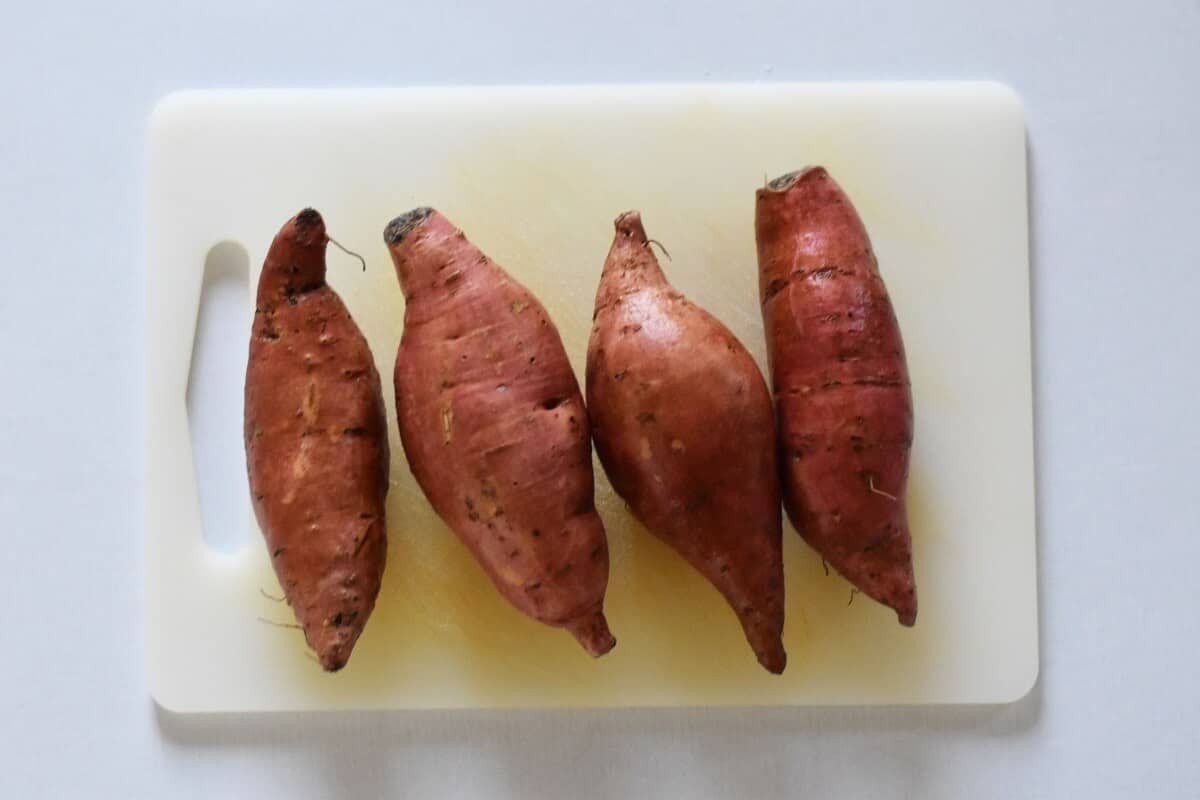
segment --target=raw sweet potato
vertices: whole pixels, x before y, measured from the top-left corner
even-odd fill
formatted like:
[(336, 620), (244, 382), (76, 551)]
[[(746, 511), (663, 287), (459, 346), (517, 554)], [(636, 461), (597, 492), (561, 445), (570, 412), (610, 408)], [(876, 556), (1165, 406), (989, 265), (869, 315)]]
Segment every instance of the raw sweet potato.
[(780, 436), (783, 495), (788, 515), (799, 532), (834, 568), (867, 595), (895, 610), (902, 625), (912, 626), (916, 619), (917, 605), (905, 495), (914, 425), (910, 384), (899, 327), (864, 226), (847, 196), (822, 167), (814, 167), (781, 176), (757, 191), (756, 226), (761, 301)]
[(337, 294), (326, 283), (325, 249), (328, 240), (321, 216), (307, 208), (285, 224), (270, 246), (258, 285), (245, 387), (244, 436), (253, 506), (279, 581), (309, 644), (326, 670), (335, 671), (344, 666), (374, 607), (384, 567), (386, 550), (385, 500), (389, 465), (386, 419), (380, 381), (368, 345)]
[(596, 296), (586, 373), (587, 403), (597, 452), (613, 487), (643, 524), (677, 551), (724, 595), (736, 614), (761, 665), (773, 673), (782, 673), (787, 659), (781, 640), (784, 617), (780, 503), (772, 399), (761, 373), (746, 349), (722, 323), (681, 295), (667, 281), (649, 244), (638, 212), (628, 212), (615, 219), (616, 234), (605, 263)]
[(471, 551), (502, 595), (520, 611), (548, 625), (565, 627), (592, 656), (602, 655), (616, 644), (601, 610), (610, 566), (605, 531), (594, 505), (594, 487), (588, 422), (580, 391), (555, 326), (534, 296), (466, 239), (465, 235), (434, 209), (418, 208), (392, 220), (384, 233), (406, 301), (403, 334), (395, 362), (396, 407), (401, 437), (411, 471), (437, 513)]

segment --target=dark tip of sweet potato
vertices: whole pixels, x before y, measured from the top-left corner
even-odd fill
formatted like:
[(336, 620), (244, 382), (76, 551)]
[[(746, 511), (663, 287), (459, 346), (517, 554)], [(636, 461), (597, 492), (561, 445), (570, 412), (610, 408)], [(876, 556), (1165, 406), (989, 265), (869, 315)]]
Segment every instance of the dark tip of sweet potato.
[[(303, 249), (323, 252), (328, 239), (323, 218), (315, 209), (308, 206), (295, 215), (281, 230), (279, 236), (286, 240)], [(294, 263), (287, 263), (287, 268), (293, 273), (299, 273), (300, 267)], [(314, 282), (320, 284), (324, 283), (323, 278)], [(323, 274), (324, 267), (321, 266), (319, 271)], [(323, 265), (323, 256), (319, 259)]]
[(800, 169), (783, 174), (768, 182), (766, 188), (773, 191), (783, 191), (789, 188), (801, 178), (807, 174), (817, 170), (824, 171), (823, 167), (815, 166), (807, 166)]
[(323, 224), (323, 220), (320, 214), (314, 209), (310, 207), (306, 207), (295, 216), (295, 224), (298, 229), (303, 230), (319, 225)]
[(903, 626), (908, 627), (914, 627), (917, 616), (917, 606), (915, 592), (909, 592), (906, 596), (891, 604), (893, 609), (896, 611), (899, 623)]
[(394, 245), (399, 244), (406, 235), (432, 215), (435, 210), (431, 207), (418, 207), (396, 217), (386, 227), (384, 233), (384, 239), (387, 244)]
[(787, 661), (787, 655), (780, 642), (776, 641), (770, 649), (756, 652), (756, 656), (759, 663), (769, 672), (777, 675), (783, 673), (786, 667)]

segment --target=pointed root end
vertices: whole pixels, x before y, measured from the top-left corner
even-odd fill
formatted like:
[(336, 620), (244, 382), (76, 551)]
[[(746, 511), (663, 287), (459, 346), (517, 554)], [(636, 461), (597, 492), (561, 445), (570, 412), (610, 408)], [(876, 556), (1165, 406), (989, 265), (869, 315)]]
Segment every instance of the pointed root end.
[(756, 649), (756, 655), (759, 663), (769, 672), (776, 675), (782, 674), (786, 667), (787, 661), (787, 655), (780, 640), (776, 638), (769, 646), (763, 649)]
[(601, 656), (613, 649), (617, 641), (609, 629), (602, 611), (597, 611), (571, 620), (563, 626), (573, 635), (588, 654), (594, 657)]
[(351, 647), (340, 645), (332, 645), (317, 652), (317, 659), (323, 669), (327, 672), (334, 673), (339, 671), (347, 664), (350, 655)]

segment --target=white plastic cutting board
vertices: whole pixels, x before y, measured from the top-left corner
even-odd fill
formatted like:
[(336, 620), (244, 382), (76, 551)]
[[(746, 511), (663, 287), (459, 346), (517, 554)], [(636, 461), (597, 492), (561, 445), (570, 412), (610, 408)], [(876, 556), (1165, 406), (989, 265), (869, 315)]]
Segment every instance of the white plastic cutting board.
[[(1025, 147), (1021, 104), (1010, 89), (991, 83), (785, 84), (327, 91), (192, 92), (169, 96), (154, 113), (150, 133), (148, 296), (147, 644), (150, 692), (163, 707), (179, 711), (437, 707), (791, 704), (997, 703), (1022, 697), (1037, 679), (1038, 645)], [(754, 191), (769, 177), (817, 162), (826, 166), (854, 200), (871, 234), (905, 336), (917, 415), (909, 497), (921, 615), (912, 631), (896, 625), (894, 614), (851, 592), (789, 528), (785, 529), (788, 671), (777, 678), (760, 669), (719, 595), (631, 519), (597, 465), (597, 497), (613, 555), (606, 611), (619, 645), (594, 662), (564, 633), (531, 622), (507, 606), (415, 488), (392, 423), (389, 559), (377, 608), (346, 670), (327, 676), (306, 653), (299, 631), (262, 622), (290, 622), (290, 609), (266, 596), (280, 593), (254, 522), (245, 547), (230, 556), (210, 551), (202, 534), (185, 396), (206, 256), (218, 244), (249, 253), (251, 286), (271, 238), (284, 221), (307, 204), (322, 211), (332, 237), (366, 256), (368, 270), (330, 247), (330, 277), (371, 342), (391, 409), (390, 368), (401, 332), (403, 302), (380, 234), (392, 216), (419, 205), (435, 205), (541, 298), (556, 320), (577, 373), (582, 374), (594, 291), (618, 212), (635, 207), (674, 259), (663, 264), (675, 286), (725, 321), (764, 365), (753, 233)], [(240, 402), (206, 411), (241, 420)]]

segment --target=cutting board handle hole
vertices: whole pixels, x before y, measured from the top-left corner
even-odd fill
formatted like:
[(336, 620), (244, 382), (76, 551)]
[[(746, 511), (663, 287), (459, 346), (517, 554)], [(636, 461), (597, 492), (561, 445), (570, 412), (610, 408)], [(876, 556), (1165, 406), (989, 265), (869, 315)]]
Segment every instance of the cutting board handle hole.
[(213, 246), (206, 254), (201, 297), (187, 387), (187, 410), (204, 539), (209, 548), (221, 554), (234, 554), (247, 543), (250, 524), (249, 500), (242, 433), (243, 390), (251, 315), (249, 292), (249, 261), (246, 249), (236, 242), (222, 241)]

